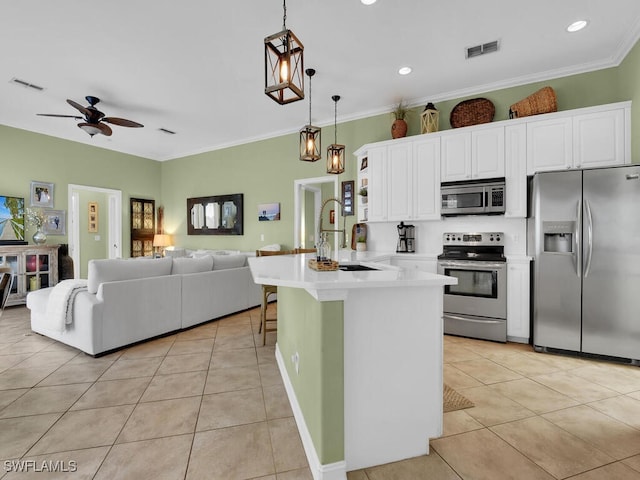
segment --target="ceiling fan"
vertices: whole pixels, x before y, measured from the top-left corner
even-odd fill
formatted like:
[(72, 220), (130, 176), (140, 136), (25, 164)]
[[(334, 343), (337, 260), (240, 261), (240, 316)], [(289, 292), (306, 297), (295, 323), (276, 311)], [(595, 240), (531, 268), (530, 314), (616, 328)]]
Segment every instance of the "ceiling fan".
[(108, 136), (112, 136), (112, 129), (105, 123), (127, 127), (140, 128), (144, 125), (133, 121), (116, 117), (105, 117), (105, 114), (94, 106), (100, 102), (99, 98), (92, 96), (86, 96), (85, 98), (89, 104), (89, 107), (84, 107), (73, 100), (67, 99), (68, 103), (84, 115), (84, 117), (75, 115), (49, 114), (36, 114), (42, 116), (69, 118), (73, 118), (79, 120), (84, 120), (84, 122), (79, 123), (78, 127), (82, 129), (92, 137), (96, 134), (101, 134)]

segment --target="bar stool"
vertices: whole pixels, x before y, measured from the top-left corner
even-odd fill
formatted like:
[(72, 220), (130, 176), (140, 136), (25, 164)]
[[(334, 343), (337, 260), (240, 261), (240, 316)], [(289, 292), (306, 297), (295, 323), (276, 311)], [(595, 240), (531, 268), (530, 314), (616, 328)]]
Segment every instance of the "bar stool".
[[(277, 293), (277, 286), (273, 285), (268, 285), (262, 284), (262, 291), (261, 314), (261, 321), (259, 329), (259, 333), (262, 333), (263, 347), (266, 343), (266, 332), (277, 331), (277, 317), (273, 318), (267, 318), (267, 307), (270, 296)], [(256, 257), (264, 256), (283, 255), (292, 254), (295, 252), (291, 250), (270, 251), (272, 250), (256, 250)], [(267, 322), (276, 322), (276, 326), (274, 327), (267, 328)]]

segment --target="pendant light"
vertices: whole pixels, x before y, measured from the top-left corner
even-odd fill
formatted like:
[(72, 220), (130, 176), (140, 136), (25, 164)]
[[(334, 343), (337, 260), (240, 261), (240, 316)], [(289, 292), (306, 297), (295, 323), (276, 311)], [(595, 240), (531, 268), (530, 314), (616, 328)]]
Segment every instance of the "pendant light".
[(311, 112), (311, 78), (316, 74), (315, 70), (310, 68), (304, 72), (309, 76), (309, 123), (300, 130), (300, 160), (305, 161), (314, 162), (321, 159), (321, 128), (312, 125)]
[(332, 99), (335, 105), (334, 120), (334, 144), (330, 145), (327, 150), (327, 174), (340, 174), (344, 172), (345, 158), (345, 146), (337, 144), (337, 102), (342, 98), (338, 95), (333, 95)]
[(304, 69), (303, 54), (304, 48), (294, 33), (286, 28), (286, 0), (283, 0), (283, 30), (264, 39), (265, 53), (265, 94), (281, 105), (304, 99)]

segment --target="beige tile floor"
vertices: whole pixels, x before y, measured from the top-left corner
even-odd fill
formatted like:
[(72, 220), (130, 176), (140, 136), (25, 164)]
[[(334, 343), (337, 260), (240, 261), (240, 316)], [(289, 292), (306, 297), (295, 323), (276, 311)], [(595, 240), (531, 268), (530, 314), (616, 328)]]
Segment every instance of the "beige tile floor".
[[(15, 307), (5, 310), (0, 326), (0, 478), (120, 479), (217, 479), (308, 480), (312, 479), (274, 358), (275, 334), (270, 334), (265, 348), (258, 333), (259, 309), (239, 313), (178, 334), (147, 342), (97, 359), (30, 332), (27, 308)], [(640, 368), (533, 352), (528, 345), (503, 344), (445, 336), (445, 382), (476, 403), (473, 408), (444, 414), (444, 437), (431, 440), (431, 455), (348, 473), (349, 480), (499, 479), (640, 479)], [(43, 462), (59, 462), (58, 466), (78, 468), (73, 474), (18, 473), (7, 471), (6, 461), (26, 459), (42, 469)]]

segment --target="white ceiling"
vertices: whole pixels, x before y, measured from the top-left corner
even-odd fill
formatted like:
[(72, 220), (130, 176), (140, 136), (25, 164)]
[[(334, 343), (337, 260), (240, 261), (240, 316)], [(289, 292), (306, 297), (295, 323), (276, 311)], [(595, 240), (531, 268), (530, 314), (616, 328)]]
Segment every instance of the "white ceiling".
[[(282, 0), (112, 0), (106, 3), (83, 0), (9, 0), (0, 2), (0, 124), (158, 160), (166, 160), (298, 131), (308, 120), (308, 99), (281, 107), (264, 94), (264, 37), (282, 30)], [(339, 94), (338, 122), (390, 111), (399, 100), (415, 105), (472, 95), (500, 88), (618, 65), (640, 36), (640, 0), (539, 0), (535, 1), (493, 0), (380, 0), (372, 6), (363, 6), (359, 0), (288, 0), (286, 25), (299, 37), (305, 48), (305, 67), (318, 70), (312, 81), (313, 123), (322, 126), (334, 124), (334, 106), (330, 96)], [(85, 95), (98, 96), (102, 101), (98, 107), (108, 116), (123, 117), (146, 125), (141, 129), (113, 126), (113, 137), (98, 135), (92, 138), (75, 126), (74, 119), (40, 117), (37, 113), (77, 114), (64, 100), (70, 99), (86, 106)], [(500, 51), (466, 61), (465, 48), (499, 39)], [(564, 31), (569, 23), (583, 18), (590, 22), (587, 28), (573, 35)], [(44, 87), (40, 92), (11, 83), (13, 77)], [(402, 65), (411, 65), (413, 74), (402, 77), (396, 73)], [(175, 131), (175, 136), (160, 132), (160, 127)]]

